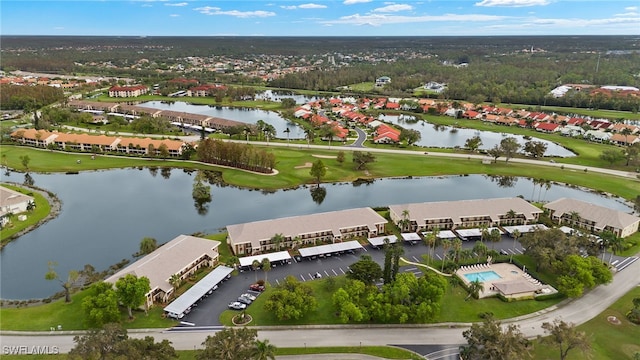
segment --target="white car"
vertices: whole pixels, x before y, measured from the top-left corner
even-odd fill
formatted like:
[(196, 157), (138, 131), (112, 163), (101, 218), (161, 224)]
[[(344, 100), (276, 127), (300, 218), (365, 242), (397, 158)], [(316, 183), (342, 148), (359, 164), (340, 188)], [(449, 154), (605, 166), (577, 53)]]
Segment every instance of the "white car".
[(242, 310), (246, 309), (247, 305), (243, 303), (236, 301), (234, 302), (229, 303), (228, 307), (231, 309), (238, 310)]
[(254, 301), (256, 300), (256, 296), (253, 295), (248, 293), (243, 293), (245, 294), (240, 295), (240, 297), (248, 298), (249, 300)]

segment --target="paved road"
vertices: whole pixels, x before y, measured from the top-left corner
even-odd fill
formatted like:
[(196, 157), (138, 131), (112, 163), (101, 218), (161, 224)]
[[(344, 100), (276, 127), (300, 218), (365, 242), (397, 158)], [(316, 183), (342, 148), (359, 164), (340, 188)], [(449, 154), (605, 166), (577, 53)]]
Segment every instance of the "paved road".
[[(387, 326), (365, 327), (343, 326), (302, 326), (295, 328), (259, 328), (259, 338), (266, 339), (278, 347), (332, 346), (374, 346), (384, 344), (404, 345), (431, 344), (456, 346), (464, 342), (462, 332), (470, 324), (437, 324), (429, 326)], [(640, 261), (636, 261), (623, 271), (615, 275), (612, 283), (605, 286), (600, 286), (586, 294), (581, 298), (536, 313), (504, 321), (517, 323), (526, 336), (533, 337), (544, 334), (541, 328), (542, 323), (558, 318), (577, 324), (584, 323), (603, 311), (611, 304), (633, 288), (640, 285)], [(69, 351), (73, 346), (73, 333), (20, 333), (20, 335), (4, 332), (0, 338), (1, 346), (57, 346), (62, 353)], [(218, 330), (219, 327), (193, 329), (189, 331), (141, 330), (129, 333), (133, 337), (153, 336), (156, 340), (169, 339), (177, 350), (200, 348), (206, 336)]]
[[(304, 148), (319, 149), (327, 150), (328, 148), (336, 150), (357, 151), (365, 149), (370, 152), (377, 153), (389, 153), (419, 156), (442, 157), (482, 160), (488, 159), (488, 156), (476, 154), (462, 154), (439, 152), (426, 152), (410, 150), (379, 148), (366, 148), (363, 144), (366, 137), (363, 139), (361, 132), (364, 133), (361, 129), (355, 129), (359, 136), (355, 142), (349, 145), (304, 145)], [(571, 164), (565, 164), (543, 160), (539, 160), (520, 158), (513, 158), (508, 160), (510, 162), (563, 168), (570, 171), (594, 172), (634, 179), (638, 179), (638, 174), (633, 172), (594, 167)], [(251, 144), (269, 146), (294, 147), (295, 144), (275, 142), (250, 141)], [(182, 141), (194, 142), (200, 139), (200, 135), (190, 135), (186, 136), (178, 136)], [(69, 129), (86, 131), (86, 129), (69, 126), (64, 126)], [(234, 140), (228, 139), (224, 141), (246, 143), (246, 140)], [(144, 135), (150, 137), (166, 137), (166, 135)], [(134, 136), (136, 134), (124, 133), (120, 133), (120, 135)], [(505, 161), (504, 156), (497, 161)], [(298, 145), (298, 148), (303, 148), (303, 145)]]

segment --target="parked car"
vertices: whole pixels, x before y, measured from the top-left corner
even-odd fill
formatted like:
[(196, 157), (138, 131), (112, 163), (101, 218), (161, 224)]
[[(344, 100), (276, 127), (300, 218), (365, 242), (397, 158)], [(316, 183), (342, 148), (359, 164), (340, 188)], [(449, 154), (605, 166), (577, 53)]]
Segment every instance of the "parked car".
[(252, 303), (252, 302), (253, 301), (248, 298), (241, 296), (239, 297), (238, 297), (237, 301), (244, 304), (249, 305)]
[(243, 303), (236, 301), (228, 304), (228, 306), (230, 309), (237, 310), (242, 310), (246, 309), (247, 305)]
[(248, 293), (245, 293), (240, 296), (243, 297), (247, 298), (252, 301), (255, 301), (256, 300), (256, 296), (253, 295)]
[(250, 290), (254, 291), (261, 292), (265, 290), (265, 287), (266, 286), (255, 283), (256, 284), (251, 284), (249, 287)]

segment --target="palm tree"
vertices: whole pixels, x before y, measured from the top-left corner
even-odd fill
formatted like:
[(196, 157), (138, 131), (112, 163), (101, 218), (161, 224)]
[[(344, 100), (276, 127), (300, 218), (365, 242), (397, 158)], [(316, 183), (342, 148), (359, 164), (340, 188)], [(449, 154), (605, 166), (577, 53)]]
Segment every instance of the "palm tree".
[(481, 241), (476, 241), (476, 242), (472, 250), (473, 252), (477, 254), (477, 258), (479, 262), (480, 260), (480, 258), (485, 256), (487, 253), (487, 246)]
[(231, 256), (226, 262), (234, 268), (235, 268), (239, 261), (239, 257), (235, 256)]
[(484, 287), (482, 283), (477, 279), (475, 280), (470, 282), (468, 286), (469, 295), (464, 299), (466, 300), (473, 295), (474, 298), (478, 298), (480, 293), (484, 290)]
[(258, 260), (254, 260), (251, 266), (255, 273), (255, 276), (257, 282), (257, 270), (260, 268), (261, 264)]
[(610, 249), (611, 251), (610, 255), (609, 262), (611, 265), (613, 255), (618, 252), (624, 250), (624, 242), (622, 238), (614, 234), (610, 242)]
[(432, 257), (432, 250), (434, 247), (436, 241), (436, 237), (432, 234), (434, 233), (429, 233), (425, 235), (424, 239), (425, 245), (427, 245), (429, 248), (429, 256), (427, 260), (427, 264), (429, 264)]
[(442, 267), (441, 271), (444, 271), (444, 267), (446, 260), (447, 256), (447, 252), (451, 246), (451, 240), (447, 239), (446, 239), (442, 241), (443, 255), (442, 263)]
[(569, 217), (571, 225), (577, 227), (575, 228), (579, 228), (581, 227), (579, 223), (581, 217), (578, 211), (572, 211), (569, 213)]
[(268, 339), (263, 340), (265, 341), (255, 340), (253, 359), (258, 360), (275, 360), (276, 358), (275, 356), (276, 346), (270, 343)]
[(277, 233), (270, 239), (271, 241), (275, 246), (277, 251), (280, 251), (281, 245), (284, 240), (284, 237), (282, 233)]
[(291, 132), (290, 128), (287, 127), (283, 132), (285, 132), (287, 135), (287, 146), (289, 146), (289, 140), (290, 132)]
[(410, 220), (410, 213), (408, 209), (406, 209), (402, 211), (401, 218), (403, 218), (399, 221), (399, 225), (401, 226), (401, 231), (407, 231), (409, 230)]
[(510, 209), (506, 214), (508, 220), (509, 218), (509, 225), (513, 225), (514, 220), (517, 216), (517, 213), (512, 209)]
[(305, 133), (305, 137), (307, 141), (308, 145), (309, 148), (310, 146), (310, 142), (314, 140), (315, 136), (314, 129), (311, 127), (307, 128), (306, 127), (304, 131)]
[(546, 197), (547, 192), (551, 187), (551, 181), (549, 180), (544, 179), (540, 180), (540, 190), (538, 200), (539, 203), (542, 189), (543, 185), (545, 188), (545, 199)]
[(515, 247), (517, 239), (519, 238), (521, 234), (520, 233), (517, 229), (512, 232), (512, 236), (514, 240), (513, 246), (513, 250), (510, 257), (510, 263), (512, 263), (513, 254), (515, 250)]
[(452, 247), (454, 252), (454, 260), (457, 264), (459, 261), (459, 257), (460, 251), (462, 248), (462, 242), (459, 238), (455, 238), (452, 243)]
[(491, 230), (490, 235), (490, 239), (492, 243), (492, 250), (494, 249), (495, 243), (500, 241), (501, 239), (501, 234), (499, 230), (495, 228)]
[(265, 283), (267, 280), (267, 274), (271, 269), (271, 264), (269, 259), (265, 257), (262, 261), (261, 266), (262, 264), (262, 269), (265, 275)]
[(488, 239), (489, 237), (488, 227), (487, 224), (483, 224), (480, 226), (481, 238), (481, 242), (485, 243), (484, 242), (484, 240)]
[(182, 281), (181, 277), (177, 274), (172, 274), (169, 280), (169, 282), (173, 289), (173, 296), (175, 297), (176, 292)]

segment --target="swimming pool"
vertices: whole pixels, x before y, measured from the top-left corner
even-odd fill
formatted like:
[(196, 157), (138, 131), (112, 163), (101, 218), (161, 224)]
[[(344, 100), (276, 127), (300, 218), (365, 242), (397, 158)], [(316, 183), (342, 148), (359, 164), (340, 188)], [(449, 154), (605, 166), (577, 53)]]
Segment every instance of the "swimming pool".
[(479, 272), (466, 274), (464, 275), (466, 279), (470, 282), (476, 281), (483, 282), (499, 279), (501, 279), (501, 277), (494, 271), (482, 271), (484, 272)]

